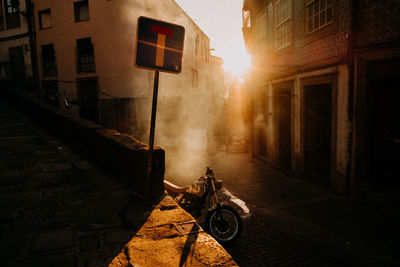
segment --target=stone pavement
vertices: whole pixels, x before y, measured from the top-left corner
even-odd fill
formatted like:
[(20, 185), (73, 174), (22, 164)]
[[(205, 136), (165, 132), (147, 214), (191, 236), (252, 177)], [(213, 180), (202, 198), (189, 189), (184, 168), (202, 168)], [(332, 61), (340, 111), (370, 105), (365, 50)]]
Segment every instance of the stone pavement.
[[(233, 169), (231, 165), (225, 167), (220, 161), (227, 162), (229, 155), (213, 158), (217, 177), (226, 180), (225, 186), (236, 196), (246, 202), (250, 210), (250, 216), (244, 219), (244, 226), (242, 238), (234, 245), (226, 248), (240, 266), (256, 266), (260, 265), (275, 266), (400, 266), (400, 248), (398, 244), (400, 237), (400, 197), (398, 193), (398, 188), (378, 187), (366, 189), (358, 199), (353, 199), (333, 193), (325, 187), (314, 184), (309, 181), (286, 175), (253, 159), (241, 160), (241, 164), (236, 163)], [(236, 162), (232, 157), (231, 162)]]
[[(130, 263), (117, 265), (112, 261), (135, 234), (139, 232), (141, 240), (145, 234), (153, 241), (159, 226), (173, 224), (176, 220), (165, 221), (161, 224), (154, 224), (155, 220), (167, 219), (172, 217), (164, 217), (165, 212), (173, 209), (185, 213), (164, 197), (158, 206), (146, 204), (125, 186), (113, 180), (111, 176), (76, 154), (56, 138), (34, 125), (30, 120), (0, 98), (0, 266), (105, 266), (110, 263), (114, 266), (132, 266), (136, 262), (143, 263), (143, 258), (131, 253), (124, 261), (131, 259)], [(182, 265), (199, 265), (206, 260), (213, 265), (235, 265), (234, 261), (218, 243), (203, 233), (193, 240), (193, 234), (186, 233), (179, 235), (171, 227), (166, 230), (161, 227), (163, 235), (158, 234), (158, 240), (168, 239), (170, 249), (175, 249), (173, 254), (169, 254)], [(161, 253), (157, 246), (160, 242), (153, 242), (147, 248), (141, 250), (147, 252), (146, 258), (148, 266), (156, 266), (149, 256), (153, 252)], [(204, 259), (195, 255), (200, 251), (207, 256), (203, 251), (212, 250), (208, 255), (214, 255), (215, 264), (210, 259)], [(152, 218), (153, 225), (147, 226), (148, 218)], [(173, 233), (178, 240), (171, 243)]]
[[(230, 193), (226, 194), (223, 189), (219, 196), (221, 201), (226, 201), (237, 209), (243, 218), (243, 234), (234, 244), (224, 247), (240, 266), (400, 266), (400, 247), (398, 243), (400, 239), (400, 197), (397, 187), (377, 187), (366, 189), (358, 199), (353, 199), (333, 193), (329, 189), (306, 180), (287, 175), (252, 158), (250, 154), (226, 153), (222, 151), (212, 155), (197, 155), (199, 166), (211, 166), (215, 171), (216, 178), (224, 180), (224, 186)], [(167, 167), (166, 177), (173, 182), (181, 185), (190, 184), (196, 177), (196, 173), (189, 177), (185, 174), (171, 173)], [(232, 195), (244, 202), (249, 210), (248, 215), (232, 199)], [(197, 170), (197, 177), (201, 175), (203, 170)], [(167, 149), (166, 156), (171, 156)]]

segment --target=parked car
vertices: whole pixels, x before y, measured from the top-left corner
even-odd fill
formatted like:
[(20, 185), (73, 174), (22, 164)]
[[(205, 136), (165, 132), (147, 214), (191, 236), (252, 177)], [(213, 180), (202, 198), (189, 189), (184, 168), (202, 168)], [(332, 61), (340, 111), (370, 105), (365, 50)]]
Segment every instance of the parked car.
[(226, 145), (225, 143), (228, 138), (227, 136), (217, 136), (216, 139), (216, 149), (219, 151), (225, 151), (226, 149)]
[(243, 138), (245, 137), (237, 136), (232, 136), (228, 138), (225, 140), (226, 152), (247, 152), (248, 150), (247, 141)]

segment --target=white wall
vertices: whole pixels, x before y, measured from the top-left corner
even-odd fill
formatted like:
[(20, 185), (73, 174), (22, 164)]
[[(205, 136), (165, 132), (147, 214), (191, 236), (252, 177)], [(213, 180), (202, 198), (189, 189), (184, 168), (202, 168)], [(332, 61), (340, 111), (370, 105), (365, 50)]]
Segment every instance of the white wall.
[[(89, 6), (90, 20), (76, 23), (74, 17), (73, 1), (57, 0), (35, 0), (35, 18), (38, 22), (38, 11), (51, 7), (52, 28), (40, 30), (36, 24), (38, 55), (40, 55), (40, 45), (53, 43), (56, 51), (58, 70), (59, 89), (60, 93), (66, 92), (76, 98), (76, 86), (74, 82), (77, 78), (88, 77), (98, 77), (100, 90), (108, 95), (100, 95), (101, 98), (106, 98), (110, 95), (115, 97), (143, 99), (143, 105), (139, 108), (141, 117), (149, 119), (153, 87), (154, 71), (135, 68), (134, 59), (136, 48), (137, 21), (139, 16), (146, 16), (185, 26), (185, 39), (182, 72), (178, 74), (160, 73), (159, 88), (159, 99), (178, 96), (183, 98), (183, 109), (184, 123), (176, 127), (182, 131), (207, 130), (210, 100), (209, 95), (211, 93), (206, 84), (206, 77), (210, 74), (210, 60), (206, 61), (206, 55), (209, 51), (209, 39), (173, 0), (165, 0), (149, 1), (133, 0), (117, 1), (89, 0)], [(91, 37), (95, 50), (96, 73), (76, 74), (75, 55), (76, 39)], [(198, 86), (192, 86), (192, 69), (198, 70)], [(161, 138), (162, 129), (157, 128), (156, 142)], [(195, 39), (199, 40), (197, 55), (195, 49)], [(158, 121), (155, 127), (162, 127), (163, 123)], [(145, 104), (146, 98), (149, 103)]]

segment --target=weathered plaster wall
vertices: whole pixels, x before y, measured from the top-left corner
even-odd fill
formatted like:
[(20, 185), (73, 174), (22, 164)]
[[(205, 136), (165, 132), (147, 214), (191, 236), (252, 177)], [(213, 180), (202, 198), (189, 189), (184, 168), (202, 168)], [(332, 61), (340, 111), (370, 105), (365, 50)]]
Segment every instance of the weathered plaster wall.
[[(164, 98), (176, 97), (181, 99), (182, 109), (179, 113), (185, 124), (175, 126), (180, 132), (199, 131), (206, 131), (209, 125), (209, 110), (211, 90), (208, 90), (206, 79), (210, 74), (209, 39), (173, 0), (147, 1), (132, 0), (126, 1), (99, 1), (89, 0), (89, 21), (75, 22), (73, 1), (35, 0), (35, 16), (38, 21), (37, 12), (51, 7), (52, 28), (41, 30), (36, 26), (39, 53), (41, 45), (53, 43), (56, 51), (56, 57), (58, 68), (58, 76), (46, 78), (59, 80), (59, 92), (71, 94), (73, 98), (77, 98), (76, 85), (76, 79), (88, 77), (98, 77), (99, 90), (105, 94), (99, 94), (100, 99), (109, 98), (135, 98), (137, 117), (141, 119), (140, 123), (147, 126), (150, 118), (151, 99), (153, 90), (154, 71), (145, 70), (135, 67), (137, 21), (139, 16), (146, 16), (185, 26), (185, 38), (182, 73), (178, 74), (160, 73), (159, 92), (159, 99), (162, 104)], [(96, 73), (76, 73), (76, 39), (90, 37), (95, 49), (95, 57)], [(169, 126), (158, 116), (157, 123), (159, 129)], [(167, 139), (158, 131), (155, 136), (162, 144)], [(77, 107), (69, 109), (77, 114)], [(197, 74), (197, 82), (193, 81)]]

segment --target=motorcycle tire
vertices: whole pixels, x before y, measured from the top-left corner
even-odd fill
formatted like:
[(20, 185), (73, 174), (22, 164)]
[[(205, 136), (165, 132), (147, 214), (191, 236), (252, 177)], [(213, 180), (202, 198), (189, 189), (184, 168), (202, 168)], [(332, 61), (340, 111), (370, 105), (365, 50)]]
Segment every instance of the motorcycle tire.
[(223, 205), (218, 208), (207, 212), (207, 213), (204, 225), (205, 225), (205, 231), (215, 238), (219, 243), (224, 244), (228, 244), (232, 243), (237, 240), (240, 236), (242, 231), (242, 221), (239, 215), (236, 210), (231, 207), (226, 205)]

